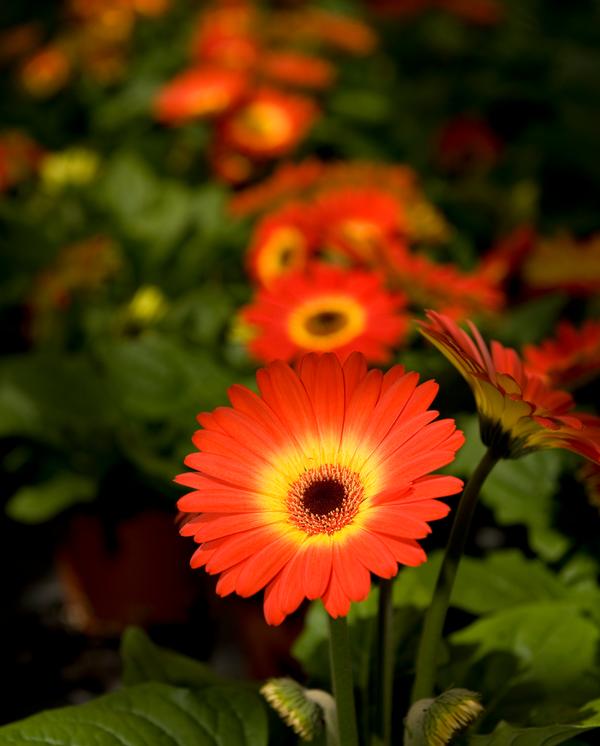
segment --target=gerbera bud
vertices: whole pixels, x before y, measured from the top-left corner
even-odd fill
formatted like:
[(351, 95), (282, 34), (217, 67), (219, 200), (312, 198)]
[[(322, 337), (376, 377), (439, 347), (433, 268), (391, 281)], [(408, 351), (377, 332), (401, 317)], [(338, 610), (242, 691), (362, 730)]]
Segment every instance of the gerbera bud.
[(276, 678), (268, 681), (261, 689), (261, 693), (286, 723), (305, 741), (311, 741), (322, 732), (327, 716), (325, 711), (335, 707), (333, 699), (328, 693), (320, 690), (307, 690), (295, 681), (289, 678)]
[(405, 723), (405, 746), (445, 746), (459, 733), (466, 729), (484, 711), (479, 701), (480, 695), (468, 690), (459, 688), (448, 690), (435, 699), (423, 699), (415, 702), (409, 711)]

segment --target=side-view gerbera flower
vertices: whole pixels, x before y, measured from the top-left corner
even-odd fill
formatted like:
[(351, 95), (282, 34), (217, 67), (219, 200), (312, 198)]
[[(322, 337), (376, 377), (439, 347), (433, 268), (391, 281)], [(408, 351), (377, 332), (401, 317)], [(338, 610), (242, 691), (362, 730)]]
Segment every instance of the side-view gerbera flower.
[(244, 73), (233, 70), (205, 67), (185, 70), (161, 88), (154, 103), (155, 117), (162, 122), (175, 125), (198, 119), (222, 114), (238, 103), (247, 90), (248, 81)]
[(407, 316), (403, 311), (405, 300), (403, 295), (391, 293), (384, 289), (378, 275), (370, 272), (348, 270), (315, 262), (307, 267), (306, 272), (295, 272), (284, 275), (267, 288), (260, 289), (254, 301), (242, 310), (243, 320), (255, 328), (256, 332), (249, 344), (249, 351), (262, 361), (277, 359), (291, 360), (306, 352), (335, 352), (342, 360), (353, 351), (360, 351), (372, 362), (386, 362), (390, 356), (390, 348), (402, 341), (407, 330)]
[(280, 360), (257, 372), (258, 395), (238, 384), (229, 389), (231, 405), (198, 416), (203, 429), (194, 434), (194, 443), (199, 450), (186, 457), (186, 464), (193, 471), (177, 476), (176, 481), (194, 490), (179, 500), (179, 510), (191, 514), (181, 531), (200, 544), (191, 561), (192, 568), (205, 567), (210, 574), (220, 574), (216, 591), (223, 596), (234, 592), (246, 598), (265, 588), (264, 613), (269, 624), (279, 624), (306, 599), (321, 599), (331, 617), (346, 616), (352, 603), (368, 596), (372, 573), (386, 579), (395, 576), (399, 565), (420, 565), (427, 557), (417, 541), (430, 532), (427, 522), (445, 516), (450, 509), (436, 499), (457, 493), (463, 484), (456, 477), (430, 474), (452, 461), (464, 438), (452, 419), (435, 420), (439, 412), (428, 409), (439, 388), (433, 380), (418, 385), (418, 375), (396, 365), (385, 374), (378, 370), (368, 371), (365, 357), (355, 352), (342, 364), (334, 354), (306, 354), (294, 369)]
[(574, 402), (569, 392), (551, 388), (541, 376), (528, 370), (514, 349), (506, 347), (494, 340), (489, 349), (474, 324), (468, 322), (472, 337), (447, 316), (430, 311), (427, 315), (430, 323), (421, 323), (420, 330), (455, 366), (473, 390), (480, 418), (482, 440), (498, 457), (513, 458), (538, 449), (562, 448), (576, 452), (594, 461), (600, 461), (600, 441), (597, 430), (591, 423), (595, 418), (573, 411)]
[(552, 385), (569, 388), (576, 386), (592, 378), (600, 373), (600, 320), (588, 320), (578, 329), (566, 320), (559, 324), (554, 338), (545, 340), (539, 345), (525, 345), (524, 350), (525, 362), (529, 370), (541, 375)]
[(390, 255), (392, 265), (390, 269), (394, 285), (404, 290), (413, 304), (421, 309), (429, 307), (435, 308), (454, 319), (461, 319), (471, 314), (488, 313), (500, 310), (504, 302), (504, 295), (498, 285), (477, 269), (470, 272), (464, 272), (452, 263), (442, 264), (433, 261), (423, 254), (397, 251)]

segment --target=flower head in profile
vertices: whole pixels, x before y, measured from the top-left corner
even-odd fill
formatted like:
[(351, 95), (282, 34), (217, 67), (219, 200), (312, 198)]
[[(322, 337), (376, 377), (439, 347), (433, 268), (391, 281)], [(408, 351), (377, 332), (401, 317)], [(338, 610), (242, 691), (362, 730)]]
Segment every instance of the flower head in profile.
[(169, 124), (180, 124), (197, 119), (220, 115), (238, 103), (246, 91), (248, 84), (245, 74), (237, 71), (219, 68), (203, 67), (186, 70), (175, 77), (160, 90), (154, 104), (155, 117), (160, 121)]
[(250, 273), (260, 285), (268, 286), (281, 276), (290, 272), (304, 270), (312, 253), (316, 247), (316, 228), (313, 210), (309, 204), (289, 203), (264, 217), (256, 225), (248, 252), (247, 262)]
[(58, 45), (50, 44), (42, 49), (37, 51), (25, 61), (20, 71), (20, 80), (23, 87), (28, 94), (38, 98), (44, 98), (52, 96), (66, 85), (71, 75), (72, 69), (72, 62), (64, 49)]
[(386, 362), (390, 357), (390, 348), (403, 340), (407, 330), (407, 318), (403, 311), (405, 300), (403, 295), (390, 293), (383, 288), (379, 276), (371, 272), (353, 271), (314, 262), (304, 273), (295, 272), (283, 276), (269, 287), (259, 290), (256, 299), (242, 311), (243, 320), (257, 330), (248, 346), (251, 353), (260, 360), (267, 361), (277, 359), (291, 360), (306, 352), (334, 352), (342, 359), (354, 351), (362, 352), (371, 362)]
[(259, 395), (238, 384), (229, 389), (231, 405), (199, 416), (202, 427), (193, 437), (198, 450), (187, 457), (186, 464), (192, 471), (178, 476), (176, 481), (194, 490), (179, 500), (179, 510), (191, 514), (181, 530), (200, 545), (191, 559), (192, 568), (205, 567), (210, 574), (220, 574), (216, 590), (221, 596), (234, 592), (246, 598), (265, 588), (264, 609), (267, 622), (278, 625), (306, 599), (321, 599), (332, 617), (347, 615), (352, 601), (361, 601), (370, 593), (371, 573), (388, 579), (396, 574), (399, 565), (420, 565), (427, 557), (417, 541), (430, 532), (427, 522), (445, 516), (449, 507), (435, 499), (458, 492), (462, 485), (458, 478), (430, 473), (452, 461), (464, 438), (452, 419), (434, 421), (438, 413), (428, 409), (439, 387), (431, 380), (418, 386), (418, 376), (396, 365), (386, 373), (367, 369), (365, 358), (356, 352), (342, 364), (334, 354), (308, 354), (293, 368), (280, 360), (257, 372)]
[(524, 358), (528, 369), (544, 377), (551, 385), (568, 388), (576, 386), (600, 374), (600, 320), (588, 320), (579, 329), (567, 321), (561, 322), (558, 326), (555, 338), (545, 340), (538, 346), (526, 345), (524, 349)]
[(392, 257), (393, 265), (391, 269), (394, 284), (404, 290), (414, 305), (421, 308), (432, 307), (455, 319), (460, 319), (472, 314), (497, 311), (503, 306), (504, 296), (497, 284), (480, 271), (463, 272), (454, 264), (441, 264), (433, 261), (423, 254), (396, 251)]
[(499, 457), (514, 458), (535, 450), (553, 448), (562, 448), (576, 452), (594, 461), (600, 461), (600, 430), (595, 424), (596, 418), (572, 411), (574, 406), (573, 398), (565, 391), (551, 388), (542, 377), (526, 368), (516, 351), (495, 341), (488, 347), (474, 324), (468, 322), (472, 337), (447, 316), (430, 311), (428, 323), (421, 323), (420, 330), (455, 366), (473, 390), (479, 414), (482, 440)]
[(317, 107), (310, 98), (296, 94), (287, 94), (274, 89), (265, 87), (257, 90), (249, 99), (222, 120), (218, 138), (230, 148), (254, 158), (271, 158), (278, 157), (292, 151), (305, 136), (317, 117)]
[(313, 55), (309, 55), (294, 51), (280, 50), (264, 52), (261, 56), (259, 69), (261, 74), (272, 82), (289, 86), (316, 90), (325, 89), (331, 86), (335, 78), (335, 67), (326, 60)]

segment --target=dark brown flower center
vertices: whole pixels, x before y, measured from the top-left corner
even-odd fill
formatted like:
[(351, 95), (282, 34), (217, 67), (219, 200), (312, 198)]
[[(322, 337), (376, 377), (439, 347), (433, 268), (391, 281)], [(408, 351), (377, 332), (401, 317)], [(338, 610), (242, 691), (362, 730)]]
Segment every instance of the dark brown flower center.
[(364, 496), (364, 490), (359, 475), (344, 467), (328, 464), (305, 472), (292, 484), (288, 493), (287, 506), (291, 523), (311, 535), (324, 533), (333, 534), (351, 522), (357, 512)]
[(323, 336), (334, 333), (342, 329), (347, 323), (347, 316), (341, 312), (335, 311), (323, 311), (306, 318), (305, 326), (308, 332), (314, 335)]
[(346, 494), (345, 487), (338, 481), (331, 479), (325, 479), (313, 483), (305, 489), (303, 496), (303, 503), (306, 510), (315, 515), (322, 516), (342, 507)]

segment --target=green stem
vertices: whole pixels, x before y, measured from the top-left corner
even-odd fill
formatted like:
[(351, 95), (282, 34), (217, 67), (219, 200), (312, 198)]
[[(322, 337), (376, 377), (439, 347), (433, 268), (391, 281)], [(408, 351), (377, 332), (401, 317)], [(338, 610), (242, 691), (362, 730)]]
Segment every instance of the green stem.
[(455, 579), (470, 527), (481, 486), (499, 458), (489, 448), (482, 458), (465, 487), (458, 506), (431, 603), (426, 613), (416, 660), (416, 676), (412, 692), (412, 702), (433, 696), (438, 649)]
[(331, 676), (336, 704), (339, 741), (343, 746), (358, 746), (358, 737), (352, 675), (352, 661), (347, 623), (344, 617), (336, 619), (329, 617), (330, 643), (330, 654)]
[(395, 651), (393, 631), (393, 580), (381, 580), (379, 591), (378, 616), (377, 661), (376, 671), (378, 675), (377, 685), (377, 724), (382, 746), (391, 746), (393, 690), (393, 682)]

